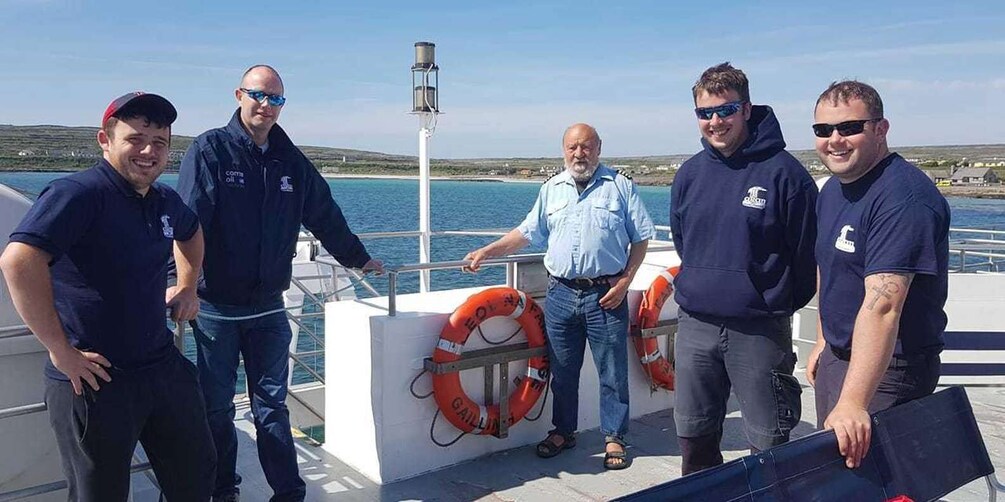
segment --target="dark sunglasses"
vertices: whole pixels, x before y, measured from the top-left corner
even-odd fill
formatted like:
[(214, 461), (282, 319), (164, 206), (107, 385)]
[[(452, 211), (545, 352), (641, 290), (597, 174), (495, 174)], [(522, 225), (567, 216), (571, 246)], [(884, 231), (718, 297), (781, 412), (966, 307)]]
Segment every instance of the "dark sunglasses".
[(252, 90), (244, 88), (240, 88), (240, 91), (244, 92), (250, 98), (260, 103), (264, 103), (266, 98), (271, 106), (280, 107), (284, 105), (286, 101), (285, 97), (281, 95), (271, 94), (258, 90)]
[(843, 137), (861, 134), (864, 130), (865, 123), (882, 120), (882, 118), (875, 118), (871, 119), (853, 120), (834, 124), (818, 123), (811, 126), (816, 137), (823, 138), (829, 138), (832, 134), (834, 130), (837, 130), (839, 135)]
[(695, 108), (695, 113), (698, 119), (705, 120), (711, 120), (713, 115), (718, 115), (720, 119), (731, 116), (742, 109), (746, 101), (735, 101), (713, 107)]

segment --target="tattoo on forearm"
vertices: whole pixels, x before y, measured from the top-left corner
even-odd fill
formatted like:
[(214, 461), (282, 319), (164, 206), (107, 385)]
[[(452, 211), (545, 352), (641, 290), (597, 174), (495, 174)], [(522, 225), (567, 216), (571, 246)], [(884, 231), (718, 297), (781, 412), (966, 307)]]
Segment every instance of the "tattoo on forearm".
[(884, 298), (889, 301), (893, 299), (894, 295), (900, 292), (909, 285), (912, 277), (908, 274), (894, 273), (882, 273), (875, 276), (882, 282), (878, 285), (874, 285), (870, 288), (873, 294), (866, 307), (869, 310), (873, 310), (880, 299)]

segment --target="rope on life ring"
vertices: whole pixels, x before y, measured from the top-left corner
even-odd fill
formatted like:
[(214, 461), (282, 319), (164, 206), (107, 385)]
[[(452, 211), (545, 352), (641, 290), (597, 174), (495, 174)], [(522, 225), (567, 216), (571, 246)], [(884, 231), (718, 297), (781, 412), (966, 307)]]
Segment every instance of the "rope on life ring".
[[(453, 312), (442, 330), (432, 358), (434, 363), (446, 363), (460, 360), (465, 343), (472, 332), (480, 329), (480, 324), (490, 317), (504, 316), (515, 320), (525, 332), (529, 347), (541, 347), (546, 345), (544, 312), (533, 300), (520, 291), (506, 287), (490, 288), (471, 296)], [(453, 425), (463, 432), (480, 435), (495, 435), (499, 432), (500, 408), (498, 404), (487, 406), (476, 403), (462, 389), (459, 371), (432, 375), (434, 398), (442, 415)], [(527, 377), (519, 381), (508, 399), (509, 416), (506, 423), (511, 426), (525, 417), (546, 388), (549, 375), (547, 356), (538, 356), (528, 359)]]
[[(636, 353), (650, 382), (652, 389), (663, 388), (667, 390), (674, 390), (674, 376), (672, 363), (673, 357), (673, 348), (671, 344), (666, 357), (660, 350), (658, 337), (644, 338), (640, 336), (633, 336), (632, 338)], [(656, 327), (659, 321), (660, 312), (666, 301), (673, 293), (673, 281), (679, 271), (677, 266), (661, 271), (644, 294), (638, 311), (637, 322), (639, 330)]]

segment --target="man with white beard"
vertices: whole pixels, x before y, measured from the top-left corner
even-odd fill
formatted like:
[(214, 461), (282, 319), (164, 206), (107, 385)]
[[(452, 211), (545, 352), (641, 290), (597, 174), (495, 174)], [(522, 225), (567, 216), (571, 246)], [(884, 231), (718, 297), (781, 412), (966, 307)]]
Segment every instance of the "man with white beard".
[(599, 162), (601, 139), (593, 127), (580, 123), (568, 128), (563, 137), (565, 171), (548, 179), (541, 188), (536, 203), (522, 223), (497, 241), (467, 254), (468, 270), (477, 271), (483, 259), (511, 254), (532, 243), (547, 243), (544, 265), (550, 275), (545, 310), (553, 399), (553, 429), (537, 447), (537, 454), (546, 459), (576, 445), (575, 434), (578, 427), (579, 374), (583, 363), (585, 345), (588, 341), (600, 379), (600, 421), (606, 444), (604, 468), (623, 469), (628, 466), (624, 438), (629, 422), (629, 405), (627, 341), (629, 321), (628, 307), (625, 298), (629, 285), (645, 255), (649, 239), (655, 236), (655, 229), (631, 179)]

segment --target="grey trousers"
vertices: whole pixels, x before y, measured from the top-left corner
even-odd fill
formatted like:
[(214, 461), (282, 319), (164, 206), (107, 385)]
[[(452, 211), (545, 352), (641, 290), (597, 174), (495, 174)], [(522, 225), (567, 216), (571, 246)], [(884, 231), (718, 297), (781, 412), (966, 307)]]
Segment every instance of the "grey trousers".
[[(674, 346), (676, 382), (674, 415), (678, 438), (693, 438), (721, 435), (730, 391), (734, 392), (738, 399), (745, 433), (752, 449), (763, 450), (788, 441), (790, 432), (799, 421), (801, 410), (800, 396), (801, 388), (793, 373), (796, 357), (793, 352), (790, 318), (767, 318), (743, 320), (718, 320), (687, 313), (681, 309), (679, 316), (678, 331)], [(713, 445), (718, 453), (718, 440)]]

